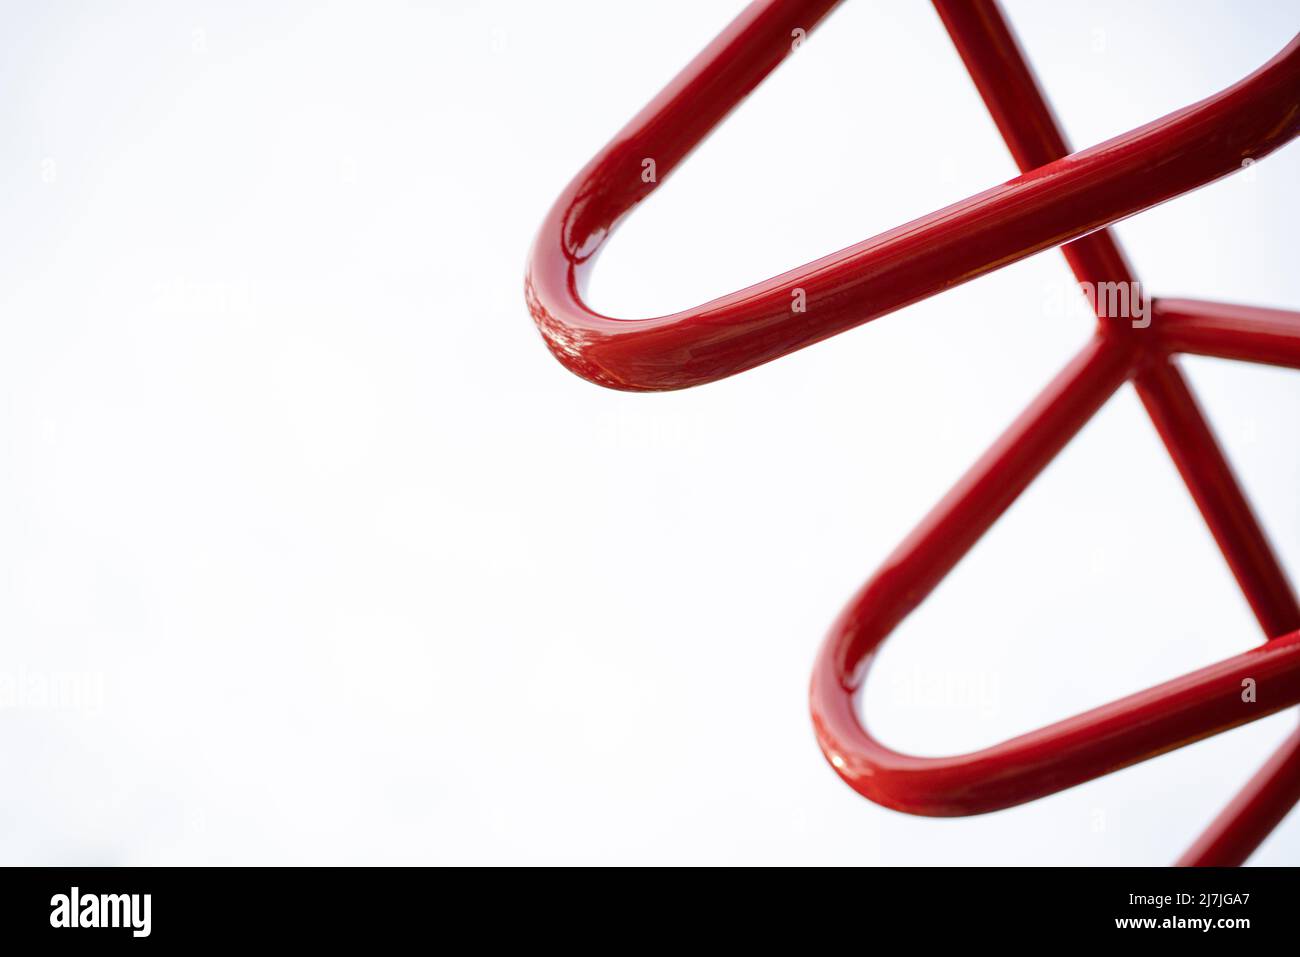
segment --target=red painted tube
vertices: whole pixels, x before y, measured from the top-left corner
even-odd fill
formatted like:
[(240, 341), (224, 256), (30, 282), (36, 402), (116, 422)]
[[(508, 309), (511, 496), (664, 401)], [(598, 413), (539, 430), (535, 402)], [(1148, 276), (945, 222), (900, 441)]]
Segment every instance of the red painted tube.
[[(835, 687), (849, 694), (859, 688), (869, 654), (903, 618), (915, 608), (1130, 375), (1135, 356), (1121, 340), (1096, 335), (903, 542), (851, 602), (823, 647), (822, 658), (831, 665), (831, 672), (839, 677), (829, 686), (814, 678), (814, 713), (827, 706)], [(834, 751), (842, 757), (845, 747), (834, 747)]]
[(1280, 310), (1179, 299), (1162, 298), (1155, 301), (1153, 324), (1168, 350), (1300, 369), (1300, 313)]
[[(622, 216), (656, 187), (690, 151), (790, 50), (793, 30), (811, 30), (833, 4), (780, 0), (753, 4), (578, 174), (557, 200), (540, 229), (529, 260), (525, 289), (530, 312), (552, 351), (572, 371), (604, 386), (636, 391), (684, 388), (743, 371), (1047, 248), (1084, 235), (1239, 169), (1244, 158), (1259, 159), (1300, 133), (1300, 112), (1294, 108), (1300, 84), (1300, 37), (1247, 79), (1212, 97), (1090, 149), (1056, 161), (934, 213), (756, 285), (681, 313), (627, 322), (597, 314), (582, 302), (583, 281), (598, 251)], [(806, 312), (791, 313), (792, 293), (803, 289)], [(654, 161), (656, 182), (644, 182), (645, 160)]]
[[(900, 754), (879, 743), (864, 730), (854, 711), (851, 689), (838, 684), (844, 679), (829, 654), (820, 660), (814, 674), (815, 728), (824, 754), (843, 779), (858, 792), (883, 805), (912, 814), (935, 816), (961, 816), (997, 810), (1040, 798), (1300, 703), (1300, 632), (1295, 632), (1203, 669), (981, 751), (951, 757), (923, 758)], [(1248, 678), (1267, 689), (1268, 703), (1242, 701), (1243, 683)], [(857, 661), (855, 682), (864, 681), (870, 655)]]
[[(1300, 703), (1300, 604), (1176, 362), (1175, 353), (1188, 351), (1300, 368), (1300, 313), (1176, 300), (1149, 300), (1152, 323), (1116, 322), (1098, 297), (1098, 330), (1081, 351), (865, 584), (831, 628), (814, 669), (810, 700), (818, 741), (832, 766), (856, 790), (883, 805), (921, 815), (970, 815), (1023, 803)], [(572, 371), (604, 386), (643, 391), (682, 388), (734, 374), (1058, 244), (1082, 283), (1137, 282), (1108, 225), (1259, 160), (1300, 133), (1300, 36), (1262, 68), (1221, 93), (1095, 147), (1073, 154), (995, 0), (935, 0), (936, 7), (1023, 175), (940, 211), (739, 292), (674, 315), (632, 322), (601, 316), (582, 303), (583, 281), (611, 230), (789, 53), (798, 30), (810, 31), (835, 4), (802, 0), (755, 2), (584, 168), (555, 203), (534, 243), (526, 278), (526, 302), (550, 349)], [(919, 758), (896, 753), (872, 738), (857, 715), (855, 699), (879, 644), (926, 596), (1123, 382), (1132, 380), (1260, 623), (1268, 643), (1220, 663), (980, 752), (944, 758)], [(1300, 797), (1300, 732), (1249, 783), (1181, 863), (1240, 864)], [(1260, 691), (1255, 701), (1242, 700), (1241, 685), (1250, 678)], [(791, 295), (802, 291), (807, 311), (792, 312)]]
[(1300, 605), (1263, 531), (1196, 400), (1171, 358), (1146, 365), (1134, 380), (1140, 396), (1256, 616), (1267, 639), (1300, 628)]
[(1300, 730), (1298, 728), (1178, 862), (1182, 866), (1238, 866), (1244, 863), (1252, 850), (1280, 823), (1289, 811), (1300, 799)]

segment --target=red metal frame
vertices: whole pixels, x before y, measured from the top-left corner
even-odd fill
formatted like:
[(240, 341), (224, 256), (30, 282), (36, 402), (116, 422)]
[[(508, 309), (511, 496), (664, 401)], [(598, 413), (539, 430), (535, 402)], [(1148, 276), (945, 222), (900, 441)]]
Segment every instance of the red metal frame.
[[(851, 787), (880, 804), (910, 813), (943, 816), (982, 813), (1029, 801), (1300, 703), (1300, 604), (1177, 364), (1176, 353), (1192, 353), (1300, 368), (1300, 313), (1182, 300), (1152, 299), (1149, 327), (1107, 317), (1098, 296), (1098, 327), (1084, 347), (861, 588), (835, 622), (816, 661), (809, 695), (815, 731), (827, 760)], [(751, 91), (836, 4), (837, 0), (765, 0), (749, 6), (577, 175), (550, 210), (531, 252), (525, 287), (530, 312), (552, 352), (572, 371), (603, 386), (639, 392), (683, 388), (746, 370), (1050, 247), (1059, 246), (1081, 283), (1137, 282), (1108, 225), (1240, 169), (1300, 135), (1300, 35), (1259, 70), (1214, 96), (1084, 151), (1072, 153), (996, 0), (933, 0), (1023, 175), (925, 217), (743, 290), (671, 316), (631, 321), (600, 316), (582, 302), (584, 280), (609, 232)], [(954, 757), (920, 758), (894, 752), (869, 735), (854, 703), (876, 650), (1121, 384), (1131, 380), (1261, 625), (1265, 644), (1207, 668), (984, 750)], [(1300, 798), (1300, 736), (1297, 730), (1179, 862), (1196, 865), (1241, 863)], [(1257, 701), (1242, 701), (1242, 682), (1256, 681)], [(803, 290), (805, 312), (790, 309), (794, 290)], [(653, 182), (641, 177), (646, 157), (656, 162)]]

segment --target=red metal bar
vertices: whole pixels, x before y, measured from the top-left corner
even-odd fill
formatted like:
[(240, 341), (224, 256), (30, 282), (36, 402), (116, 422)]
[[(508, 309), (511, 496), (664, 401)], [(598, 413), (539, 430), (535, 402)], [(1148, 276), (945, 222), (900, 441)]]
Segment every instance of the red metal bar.
[[(857, 791), (884, 805), (922, 815), (972, 814), (1022, 803), (1300, 703), (1300, 605), (1172, 355), (1180, 350), (1300, 367), (1300, 314), (1172, 300), (1150, 302), (1151, 324), (1114, 320), (1098, 296), (1098, 328), (1092, 339), (864, 585), (830, 630), (814, 669), (810, 699), (819, 744), (835, 769)], [(681, 313), (633, 322), (601, 316), (582, 303), (583, 283), (609, 233), (791, 50), (798, 31), (810, 31), (835, 4), (808, 0), (769, 0), (751, 5), (576, 176), (547, 215), (534, 245), (524, 286), (530, 310), (550, 349), (571, 370), (605, 386), (630, 390), (677, 389), (734, 374), (1058, 244), (1082, 283), (1138, 282), (1107, 225), (1259, 160), (1300, 133), (1300, 36), (1248, 78), (1205, 100), (1085, 151), (1073, 154), (1011, 30), (993, 0), (935, 0), (936, 7), (1020, 168), (1016, 179), (780, 276)], [(942, 759), (897, 754), (872, 738), (857, 714), (855, 702), (875, 650), (1125, 380), (1135, 385), (1264, 630), (1267, 644), (1170, 682), (979, 752)], [(1240, 863), (1296, 801), (1299, 734), (1260, 771), (1182, 862)], [(1255, 702), (1242, 701), (1240, 684), (1250, 677), (1260, 691)], [(802, 294), (805, 311), (791, 310), (792, 294)]]
[[(886, 560), (874, 577), (860, 590), (831, 632), (822, 654), (847, 693), (856, 690), (864, 676), (867, 656), (930, 592), (1130, 375), (1134, 356), (1121, 340), (1098, 335), (1074, 358)], [(814, 677), (814, 702), (825, 702), (826, 696), (818, 692), (818, 677)]]
[[(824, 754), (841, 777), (858, 792), (880, 804), (912, 814), (932, 816), (962, 816), (998, 810), (1040, 798), (1300, 703), (1300, 632), (1292, 633), (1226, 660), (1041, 729), (976, 752), (948, 757), (921, 758), (899, 753), (878, 742), (861, 726), (852, 698), (864, 681), (879, 637), (866, 655), (843, 663), (853, 669), (852, 686), (845, 686), (845, 673), (836, 668), (837, 659), (860, 634), (863, 623), (845, 620), (848, 616), (866, 614), (871, 592), (864, 590), (840, 619), (831, 652), (820, 657), (813, 676), (814, 726)], [(1249, 678), (1266, 687), (1270, 702), (1243, 703), (1242, 681)]]
[(1262, 627), (1266, 639), (1300, 629), (1300, 605), (1274, 553), (1192, 393), (1171, 358), (1145, 365), (1134, 381), (1148, 411)]
[(1154, 303), (1153, 324), (1167, 350), (1268, 364), (1300, 369), (1300, 313), (1280, 310), (1179, 299), (1161, 298)]
[[(1248, 78), (1205, 100), (1090, 149), (1046, 165), (947, 208), (756, 285), (689, 310), (653, 319), (622, 321), (595, 313), (581, 301), (584, 281), (597, 253), (621, 217), (663, 182), (692, 148), (790, 52), (793, 30), (811, 30), (833, 4), (803, 0), (772, 0), (752, 4), (578, 174), (557, 200), (540, 229), (529, 262), (525, 289), (532, 316), (555, 355), (574, 372), (602, 385), (627, 390), (665, 390), (701, 384), (756, 366), (1034, 253), (1088, 233), (1239, 169), (1243, 158), (1260, 159), (1300, 132), (1294, 94), (1300, 79), (1300, 37)], [(791, 295), (804, 289), (806, 313), (792, 314)], [(646, 159), (655, 163), (655, 181), (644, 181)]]
[(1178, 862), (1182, 866), (1239, 866), (1268, 834), (1281, 822), (1288, 812), (1300, 799), (1300, 728), (1276, 752)]

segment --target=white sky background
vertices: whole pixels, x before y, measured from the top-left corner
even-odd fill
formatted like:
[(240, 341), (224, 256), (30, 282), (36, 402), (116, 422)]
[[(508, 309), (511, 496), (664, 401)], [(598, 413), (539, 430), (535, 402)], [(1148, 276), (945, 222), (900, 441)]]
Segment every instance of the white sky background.
[[(940, 821), (890, 813), (854, 795), (821, 760), (805, 696), (815, 650), (842, 603), (1091, 332), (1083, 304), (1059, 316), (1045, 306), (1070, 276), (1059, 253), (1046, 253), (753, 372), (696, 390), (655, 396), (610, 393), (572, 377), (548, 355), (523, 308), (522, 265), (536, 226), (567, 179), (739, 10), (739, 3), (662, 0), (654, 4), (13, 3), (0, 5), (0, 671), (19, 681), (77, 674), (88, 690), (64, 708), (18, 693), (0, 706), (0, 858), (6, 863), (1165, 863), (1175, 858), (1295, 723), (1292, 711), (1016, 810)], [(1137, 400), (1127, 386), (887, 645), (868, 689), (867, 715), (886, 743), (928, 755), (992, 743), (1252, 647), (1259, 630)], [(1011, 177), (1015, 168), (929, 5), (858, 0), (839, 10), (623, 228), (595, 271), (594, 304), (617, 315), (644, 316), (688, 306), (850, 244)], [(1300, 28), (1296, 3), (1040, 3), (1012, 0), (1007, 8), (1076, 147), (1088, 146), (1214, 92), (1264, 63)], [(1255, 167), (1119, 227), (1137, 269), (1154, 293), (1300, 308), (1296, 247), (1300, 147), (1294, 144)], [(1188, 360), (1187, 369), (1293, 577), (1300, 575), (1300, 373), (1210, 360)], [(1300, 860), (1300, 816), (1293, 815), (1254, 858), (1263, 865)]]

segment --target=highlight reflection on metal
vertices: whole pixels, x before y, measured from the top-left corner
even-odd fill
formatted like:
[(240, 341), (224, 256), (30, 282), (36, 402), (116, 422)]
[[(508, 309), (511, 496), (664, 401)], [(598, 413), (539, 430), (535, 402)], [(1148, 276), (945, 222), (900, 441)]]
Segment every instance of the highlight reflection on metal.
[[(1176, 353), (1190, 353), (1300, 368), (1300, 313), (1185, 300), (1144, 300), (1149, 323), (1107, 318), (1105, 297), (1097, 296), (1098, 327), (1082, 349), (859, 590), (833, 626), (815, 662), (810, 698), (816, 736), (831, 765), (851, 787), (880, 804), (916, 815), (973, 815), (1027, 802), (1300, 703), (1300, 604), (1179, 368)], [(553, 354), (572, 371), (600, 385), (637, 392), (684, 388), (745, 370), (1059, 244), (1080, 283), (1137, 283), (1108, 225), (1254, 163), (1300, 134), (1300, 36), (1249, 77), (1213, 96), (1089, 149), (1072, 154), (996, 0), (933, 0), (1023, 175), (929, 215), (749, 288), (674, 315), (630, 321), (601, 316), (584, 305), (581, 289), (598, 251), (618, 221), (655, 188), (836, 4), (837, 0), (765, 0), (750, 5), (580, 172), (552, 206), (532, 249), (524, 288), (530, 312)], [(866, 731), (854, 705), (875, 651), (1115, 391), (1132, 382), (1263, 629), (1264, 645), (1167, 683), (978, 752), (945, 758), (917, 758), (889, 750)], [(1300, 736), (1296, 731), (1179, 862), (1200, 865), (1240, 864), (1300, 798)], [(1242, 701), (1245, 679), (1255, 681), (1256, 701)], [(794, 291), (802, 290), (806, 311), (790, 310)], [(656, 177), (643, 179), (643, 159), (654, 158)]]

